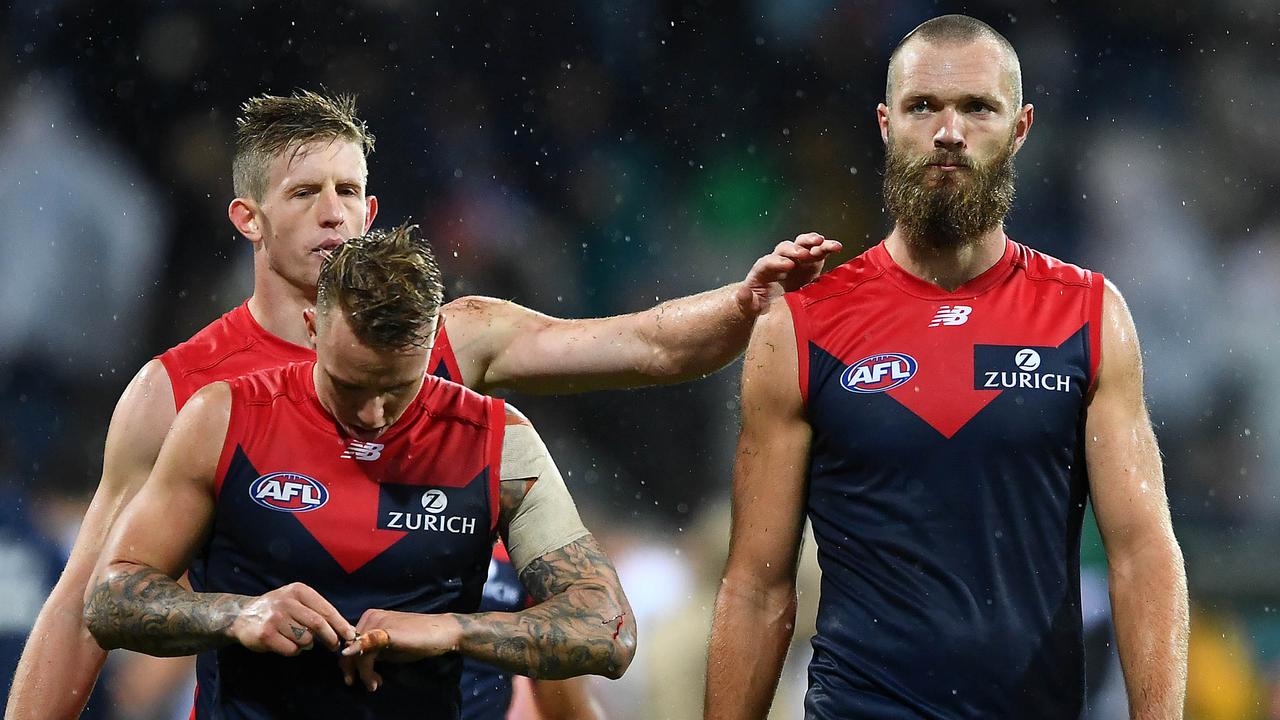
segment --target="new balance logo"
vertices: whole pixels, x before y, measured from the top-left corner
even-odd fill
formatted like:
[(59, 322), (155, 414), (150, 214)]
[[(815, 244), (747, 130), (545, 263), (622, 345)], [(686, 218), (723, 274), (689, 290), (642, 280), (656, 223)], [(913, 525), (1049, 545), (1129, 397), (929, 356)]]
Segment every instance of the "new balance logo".
[(961, 305), (945, 305), (940, 307), (938, 311), (933, 318), (928, 327), (936, 327), (941, 325), (950, 326), (958, 326), (966, 323), (972, 311), (972, 307)]
[(383, 450), (386, 445), (370, 442), (352, 441), (340, 457), (344, 459), (354, 459), (362, 461), (373, 461), (379, 459)]

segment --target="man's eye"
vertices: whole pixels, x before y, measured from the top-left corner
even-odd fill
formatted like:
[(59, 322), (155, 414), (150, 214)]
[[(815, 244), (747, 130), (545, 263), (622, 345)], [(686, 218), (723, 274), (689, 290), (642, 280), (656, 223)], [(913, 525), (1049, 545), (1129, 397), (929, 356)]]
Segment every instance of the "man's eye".
[(929, 108), (928, 102), (922, 100), (913, 104), (908, 108), (909, 112), (918, 113), (927, 111)]

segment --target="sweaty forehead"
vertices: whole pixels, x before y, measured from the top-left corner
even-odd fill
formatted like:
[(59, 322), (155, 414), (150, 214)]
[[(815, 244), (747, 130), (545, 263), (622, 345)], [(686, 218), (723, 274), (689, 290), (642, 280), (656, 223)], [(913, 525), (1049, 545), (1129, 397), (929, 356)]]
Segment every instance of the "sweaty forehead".
[(892, 102), (903, 96), (929, 95), (937, 97), (983, 95), (999, 97), (1012, 107), (1019, 102), (1020, 74), (1016, 58), (995, 40), (984, 38), (970, 41), (936, 41), (917, 39), (908, 42), (895, 56), (889, 69), (889, 84), (894, 97), (888, 99)]
[(271, 185), (292, 181), (322, 179), (328, 176), (362, 180), (367, 174), (367, 167), (363, 152), (356, 143), (341, 139), (328, 139), (314, 141), (291, 147), (272, 158), (270, 177)]

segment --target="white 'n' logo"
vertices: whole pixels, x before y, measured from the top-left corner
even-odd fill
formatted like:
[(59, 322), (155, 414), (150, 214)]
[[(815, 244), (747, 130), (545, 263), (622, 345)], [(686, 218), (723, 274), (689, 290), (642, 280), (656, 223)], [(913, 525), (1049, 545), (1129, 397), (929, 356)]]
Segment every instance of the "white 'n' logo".
[(930, 323), (927, 327), (936, 327), (941, 325), (950, 326), (956, 326), (966, 324), (973, 307), (961, 305), (945, 305), (940, 307)]
[(346, 459), (354, 459), (362, 461), (373, 461), (379, 459), (383, 450), (386, 445), (370, 442), (352, 441), (340, 457)]

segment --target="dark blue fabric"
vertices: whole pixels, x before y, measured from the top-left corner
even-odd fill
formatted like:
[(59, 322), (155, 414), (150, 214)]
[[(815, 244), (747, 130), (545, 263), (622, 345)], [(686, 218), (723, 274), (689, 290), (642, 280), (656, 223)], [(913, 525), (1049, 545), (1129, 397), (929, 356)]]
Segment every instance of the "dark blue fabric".
[[(814, 430), (808, 500), (823, 575), (806, 713), (809, 718), (1077, 718), (1083, 705), (1084, 683), (1079, 581), (1079, 539), (1087, 489), (1083, 450), (1084, 393), (1089, 373), (1088, 326), (1056, 348), (1041, 348), (1039, 373), (1068, 376), (1069, 392), (1026, 387), (1005, 390), (948, 439), (888, 394), (855, 394), (839, 385), (845, 364), (811, 342), (809, 418)], [(986, 367), (1010, 369), (1019, 346), (975, 346), (975, 383), (984, 382)]]

